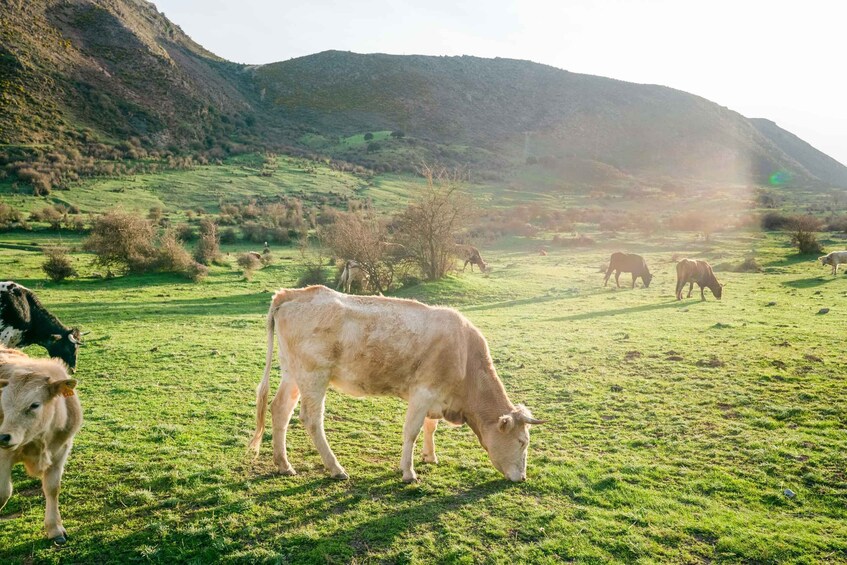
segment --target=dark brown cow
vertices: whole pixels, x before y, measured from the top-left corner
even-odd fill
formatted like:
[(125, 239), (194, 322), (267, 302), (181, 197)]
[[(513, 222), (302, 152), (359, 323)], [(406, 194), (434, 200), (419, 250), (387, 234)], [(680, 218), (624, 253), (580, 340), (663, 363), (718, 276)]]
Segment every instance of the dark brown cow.
[(464, 259), (463, 272), (470, 263), (472, 272), (473, 272), (473, 266), (478, 265), (482, 272), (486, 272), (487, 268), (487, 263), (482, 258), (478, 249), (469, 245), (455, 245), (456, 254), (462, 259)]
[(641, 277), (643, 283), (645, 288), (649, 287), (651, 281), (653, 277), (649, 270), (645, 261), (640, 255), (620, 252), (616, 252), (611, 255), (609, 266), (606, 271), (604, 282), (604, 286), (606, 286), (613, 270), (615, 273), (615, 281), (618, 288), (620, 288), (619, 277), (621, 272), (630, 272), (632, 275), (632, 288), (634, 288), (637, 278)]
[(699, 284), (701, 295), (701, 300), (705, 300), (704, 288), (708, 287), (719, 301), (722, 296), (722, 286), (717, 280), (709, 263), (703, 260), (682, 259), (677, 264), (677, 275), (676, 296), (677, 300), (682, 300), (682, 291), (686, 283), (689, 284), (689, 291), (687, 297), (690, 298), (692, 293), (694, 283)]

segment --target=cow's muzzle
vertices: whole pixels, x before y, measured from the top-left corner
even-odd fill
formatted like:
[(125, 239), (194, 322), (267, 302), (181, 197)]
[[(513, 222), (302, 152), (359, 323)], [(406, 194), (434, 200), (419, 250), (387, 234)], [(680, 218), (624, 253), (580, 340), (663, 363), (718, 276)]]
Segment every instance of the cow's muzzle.
[(6, 449), (10, 449), (16, 446), (10, 443), (13, 437), (9, 434), (2, 434), (0, 437), (0, 448)]

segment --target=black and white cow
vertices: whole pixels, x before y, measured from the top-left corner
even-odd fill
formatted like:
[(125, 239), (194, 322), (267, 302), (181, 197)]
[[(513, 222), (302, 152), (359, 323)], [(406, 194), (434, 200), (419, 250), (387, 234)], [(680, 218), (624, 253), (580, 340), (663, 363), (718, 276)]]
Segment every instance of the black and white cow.
[(76, 328), (68, 328), (46, 309), (41, 304), (32, 291), (12, 281), (0, 282), (0, 345), (13, 348), (36, 344), (43, 346), (51, 356), (61, 358), (73, 373), (76, 369), (78, 349), (82, 343), (80, 330)]

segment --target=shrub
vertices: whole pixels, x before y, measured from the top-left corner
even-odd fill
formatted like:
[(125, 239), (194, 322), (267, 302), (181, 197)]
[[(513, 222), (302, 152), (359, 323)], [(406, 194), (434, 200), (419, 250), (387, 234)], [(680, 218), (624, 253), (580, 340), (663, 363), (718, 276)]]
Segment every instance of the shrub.
[(247, 280), (250, 280), (254, 271), (261, 267), (261, 262), (253, 253), (243, 253), (238, 256), (237, 261), (238, 266), (243, 270), (244, 275)]
[(405, 137), (405, 133), (401, 130), (396, 130), (391, 132), (390, 136), (393, 138), (398, 139)]
[(185, 249), (173, 230), (166, 230), (160, 239), (156, 254), (155, 269), (161, 272), (178, 273), (186, 273), (193, 261), (190, 255)]
[(364, 139), (365, 141), (369, 141), (373, 139), (374, 137), (373, 133), (369, 132), (368, 132), (364, 134)]
[(220, 251), (216, 225), (210, 219), (203, 219), (200, 223), (200, 236), (195, 249), (194, 257), (196, 261), (204, 265), (208, 265), (219, 260), (220, 255)]
[(123, 268), (131, 272), (143, 272), (149, 270), (155, 259), (155, 248), (153, 247), (154, 233), (153, 227), (147, 219), (119, 210), (114, 210), (93, 219), (90, 236), (84, 241), (84, 248), (96, 255), (95, 263), (109, 269), (113, 267)]
[(219, 239), (220, 243), (231, 244), (237, 242), (237, 232), (232, 227), (228, 227), (227, 229), (221, 230)]
[(0, 229), (6, 229), (13, 226), (13, 225), (22, 221), (22, 217), (21, 212), (9, 205), (4, 203), (0, 203)]
[(761, 228), (768, 231), (773, 231), (785, 229), (785, 228), (789, 223), (789, 217), (788, 217), (776, 212), (769, 212), (761, 216)]
[(368, 143), (367, 148), (366, 147), (367, 152), (375, 152), (379, 150), (380, 149), (380, 145), (377, 141), (372, 141)]
[(763, 268), (757, 261), (754, 257), (748, 257), (733, 269), (736, 272), (762, 272)]
[(77, 273), (72, 264), (70, 256), (68, 257), (66, 248), (57, 246), (45, 249), (44, 253), (46, 257), (46, 261), (42, 265), (42, 269), (53, 282), (60, 282), (69, 277), (76, 277)]
[(200, 282), (205, 279), (208, 275), (208, 267), (195, 261), (190, 264), (186, 269), (184, 273), (186, 277), (195, 282)]
[(820, 219), (810, 215), (799, 215), (790, 217), (789, 226), (792, 232), (791, 237), (791, 243), (798, 248), (799, 254), (818, 254), (824, 250), (816, 238), (816, 232), (821, 229), (823, 223)]

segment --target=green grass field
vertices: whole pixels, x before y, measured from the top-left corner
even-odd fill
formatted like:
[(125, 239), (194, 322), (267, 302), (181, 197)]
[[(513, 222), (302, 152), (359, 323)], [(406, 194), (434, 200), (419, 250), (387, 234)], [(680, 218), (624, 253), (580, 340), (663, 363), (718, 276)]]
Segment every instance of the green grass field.
[[(489, 275), (458, 273), (440, 282), (407, 288), (401, 295), (458, 308), (483, 331), (512, 402), (523, 402), (548, 423), (533, 429), (527, 483), (511, 484), (498, 475), (470, 429), (442, 426), (437, 435), (439, 465), (416, 464), (422, 482), (404, 486), (398, 471), (404, 403), (390, 399), (354, 399), (331, 392), (327, 400), (326, 435), (351, 479), (342, 483), (329, 479), (295, 414), (289, 436), (289, 458), (300, 473), (295, 477), (277, 476), (271, 457), (270, 425), (257, 462), (244, 455), (254, 422), (254, 393), (264, 362), (264, 318), (272, 292), (298, 280), (295, 248), (275, 248), (276, 262), (247, 282), (235, 268), (214, 267), (207, 281), (197, 285), (165, 274), (92, 280), (89, 255), (73, 255), (83, 278), (62, 284), (48, 283), (40, 270), (41, 254), (19, 248), (21, 243), (44, 243), (51, 235), (0, 234), (2, 275), (32, 288), (60, 319), (92, 331), (79, 360), (78, 389), (86, 419), (68, 463), (60, 501), (70, 542), (61, 550), (52, 548), (43, 533), (44, 504), (39, 482), (14, 469), (15, 494), (0, 515), (0, 561), (7, 563), (169, 563), (562, 562), (847, 562), (847, 391), (844, 347), (847, 275), (832, 276), (815, 261), (798, 259), (779, 234), (729, 233), (708, 244), (687, 237), (610, 235), (589, 249), (553, 249), (547, 257), (537, 255), (538, 240), (511, 238), (481, 249), (493, 268)], [(713, 263), (736, 262), (754, 252), (764, 273), (716, 273), (726, 287), (723, 301), (674, 300), (674, 253), (705, 258)], [(603, 288), (598, 266), (616, 249), (643, 252), (656, 275), (650, 289)]]

